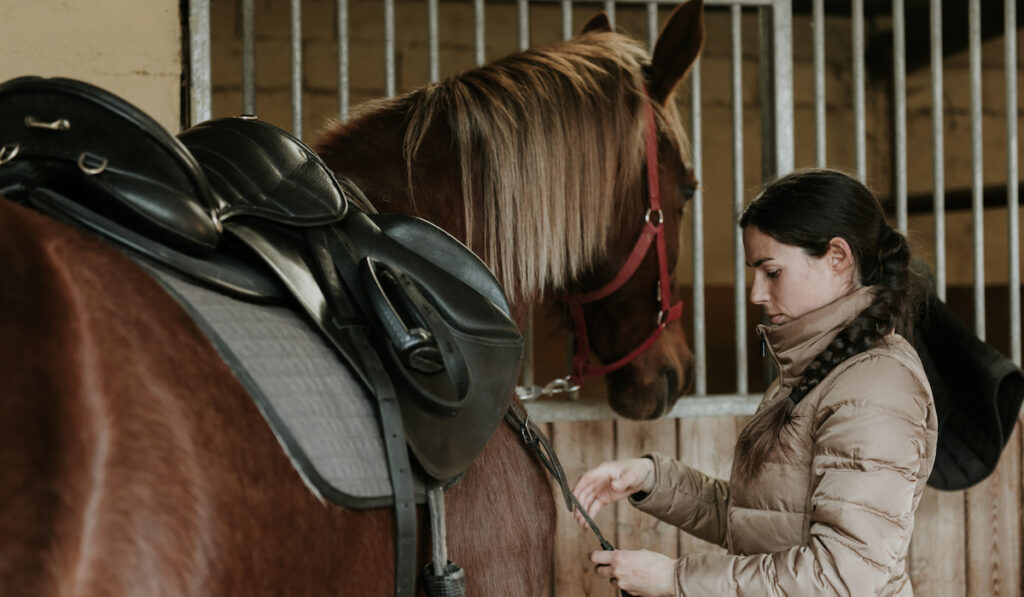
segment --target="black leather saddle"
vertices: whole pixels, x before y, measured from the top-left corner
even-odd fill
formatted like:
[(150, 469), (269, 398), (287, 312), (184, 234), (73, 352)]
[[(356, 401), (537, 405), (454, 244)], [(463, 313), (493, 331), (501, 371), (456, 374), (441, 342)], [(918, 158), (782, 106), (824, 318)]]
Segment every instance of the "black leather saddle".
[(347, 180), (336, 178), (313, 151), (283, 130), (255, 119), (231, 118), (204, 122), (173, 137), (144, 113), (113, 94), (78, 80), (23, 77), (0, 84), (0, 194), (94, 231), (210, 288), (250, 301), (298, 304), (376, 399), (394, 492), (396, 545), (396, 594), (411, 594), (414, 585), (416, 518), (407, 446), (425, 473), (438, 482), (450, 481), (465, 470), (494, 433), (511, 401), (523, 350), (522, 336), (510, 317), (507, 298), (487, 267), (461, 243), (434, 225), (414, 217), (372, 213), (363, 194)]

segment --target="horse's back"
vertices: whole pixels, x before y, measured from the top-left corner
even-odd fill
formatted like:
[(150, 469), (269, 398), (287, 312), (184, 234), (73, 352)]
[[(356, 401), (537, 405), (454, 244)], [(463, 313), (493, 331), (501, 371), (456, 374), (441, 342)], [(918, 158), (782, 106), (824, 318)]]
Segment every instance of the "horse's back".
[[(247, 394), (198, 328), (152, 278), (123, 255), (90, 236), (5, 201), (0, 201), (0, 276), (0, 361), (5, 369), (0, 390), (0, 595), (117, 595), (314, 594), (383, 595), (391, 592), (392, 521), (388, 509), (354, 511), (317, 501), (301, 481)], [(543, 586), (547, 574), (553, 525), (552, 501), (543, 474), (504, 426), (449, 495), (449, 542), (452, 559), (467, 569), (470, 594), (528, 594)], [(427, 542), (421, 539), (421, 555), (425, 561)], [(428, 536), (421, 512), (421, 537)], [(506, 568), (511, 560), (529, 565)]]

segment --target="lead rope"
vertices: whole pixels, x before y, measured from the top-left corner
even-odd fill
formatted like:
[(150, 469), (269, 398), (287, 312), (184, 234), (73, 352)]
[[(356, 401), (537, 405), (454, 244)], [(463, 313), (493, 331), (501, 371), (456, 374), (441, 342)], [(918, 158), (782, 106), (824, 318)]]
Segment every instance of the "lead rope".
[[(570, 513), (577, 509), (596, 536), (602, 549), (606, 551), (616, 550), (605, 538), (596, 524), (581, 505), (569, 487), (563, 468), (550, 442), (531, 420), (529, 415), (521, 403), (514, 400), (506, 412), (505, 420), (513, 430), (518, 432), (526, 443), (555, 480), (563, 494), (567, 508)], [(632, 597), (628, 592), (618, 590), (622, 597)]]

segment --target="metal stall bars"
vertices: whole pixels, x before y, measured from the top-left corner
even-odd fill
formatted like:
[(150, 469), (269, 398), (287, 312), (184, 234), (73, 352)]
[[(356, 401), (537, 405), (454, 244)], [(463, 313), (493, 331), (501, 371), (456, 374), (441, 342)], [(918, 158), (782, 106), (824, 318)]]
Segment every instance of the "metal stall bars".
[[(758, 8), (762, 60), (761, 67), (762, 141), (762, 176), (767, 179), (787, 173), (794, 168), (794, 153), (792, 69), (792, 22), (790, 2), (775, 0), (705, 0), (705, 5), (730, 6), (732, 57), (731, 61), (733, 130), (732, 135), (733, 208), (737, 217), (743, 205), (742, 60), (742, 7)], [(749, 394), (746, 368), (746, 300), (744, 263), (741, 238), (736, 230), (733, 240), (735, 334), (737, 367), (736, 392), (731, 394), (708, 395), (706, 380), (707, 362), (705, 286), (704, 273), (703, 194), (698, 190), (692, 201), (693, 312), (694, 316), (692, 344), (695, 356), (695, 396), (681, 398), (667, 416), (675, 417), (750, 415), (761, 396)], [(614, 418), (607, 404), (546, 400), (526, 404), (534, 419), (547, 422), (596, 420)], [(693, 149), (693, 165), (697, 178), (701, 178), (703, 165), (700, 60), (690, 72), (690, 114), (689, 133)], [(648, 45), (653, 47), (658, 35), (658, 6), (679, 4), (677, 0), (646, 1)], [(623, 0), (616, 4), (637, 4)]]
[[(794, 167), (791, 6), (787, 0), (705, 0), (707, 5), (731, 6), (733, 61), (741, 50), (739, 16), (744, 6), (758, 9), (762, 62), (761, 77), (764, 177), (787, 172)], [(744, 362), (746, 351), (741, 332), (745, 324), (745, 294), (740, 245), (734, 238), (736, 294), (737, 386), (736, 394), (707, 396), (703, 381), (705, 375), (702, 199), (698, 193), (694, 203), (694, 342), (697, 353), (697, 396), (681, 400), (669, 416), (748, 414), (757, 398), (747, 394)], [(1017, 213), (1016, 47), (1012, 18), (1006, 19), (1007, 177), (1011, 350), (1013, 361), (1020, 363), (1019, 228)], [(970, 0), (970, 34), (972, 165), (972, 205), (974, 217), (975, 329), (984, 337), (984, 266), (982, 214), (980, 52), (979, 0)], [(944, 297), (946, 285), (942, 108), (941, 1), (931, 0), (932, 118), (936, 274), (940, 297)], [(192, 0), (189, 5), (190, 41), (190, 75), (193, 121), (207, 119), (212, 111), (212, 85), (210, 73), (209, 0)], [(867, 178), (864, 52), (864, 0), (851, 1), (853, 72), (854, 151), (857, 177)], [(815, 164), (826, 163), (825, 146), (822, 0), (815, 0)], [(240, 0), (242, 28), (242, 78), (243, 112), (256, 112), (253, 0)], [(339, 113), (344, 118), (350, 109), (349, 0), (337, 0)], [(733, 63), (733, 207), (738, 210), (742, 201), (742, 120), (740, 68)], [(598, 4), (614, 19), (616, 5), (643, 5), (647, 7), (649, 41), (656, 39), (658, 6), (677, 4), (677, 0), (624, 0), (605, 2), (561, 0), (564, 33), (571, 30), (571, 8), (574, 3)], [(539, 420), (591, 420), (611, 417), (610, 409), (577, 404), (570, 407), (547, 402), (530, 405)], [(898, 176), (904, 176), (906, 123), (904, 112), (905, 79), (902, 52), (894, 51), (896, 112), (893, 137), (904, 141), (897, 146)], [(395, 94), (394, 0), (384, 0), (384, 63), (386, 94)], [(692, 74), (691, 91), (695, 167), (702, 166), (699, 65)], [(301, 125), (301, 43), (292, 43), (292, 77), (293, 125), (297, 131)], [(484, 0), (472, 0), (475, 63), (484, 63)], [(437, 0), (429, 0), (430, 71), (432, 80), (439, 74)], [(529, 47), (529, 0), (516, 0), (519, 48)], [(897, 178), (894, 185), (900, 214), (906, 214), (905, 180)], [(298, 37), (299, 0), (292, 0), (292, 35)], [(893, 6), (893, 22), (903, 23), (901, 1)], [(903, 48), (902, 27), (896, 27), (895, 47)], [(1015, 9), (1012, 0), (1004, 0), (1007, 15)], [(905, 215), (899, 216), (899, 227), (905, 229)]]
[[(765, 175), (772, 176), (787, 172), (793, 168), (793, 119), (790, 5), (785, 0), (706, 0), (705, 5), (735, 6), (733, 42), (738, 51), (741, 42), (738, 27), (741, 7), (757, 7), (761, 14), (761, 41), (765, 56), (772, 56), (763, 66), (767, 75), (762, 86), (762, 99), (768, 108), (762, 116), (767, 133), (764, 137)], [(756, 398), (746, 395), (745, 366), (738, 375), (737, 386), (741, 390), (737, 395), (706, 397), (706, 339), (704, 293), (704, 270), (703, 199), (699, 191), (693, 200), (694, 304), (694, 338), (697, 398), (685, 400), (671, 416), (726, 414), (746, 414), (752, 410)], [(254, 9), (253, 0), (241, 0), (243, 112), (256, 112)], [(291, 31), (292, 131), (301, 136), (302, 79), (301, 0), (290, 0)], [(349, 0), (337, 0), (339, 113), (344, 118), (350, 110)], [(192, 38), (205, 39), (206, 47), (194, 42), (192, 87), (195, 106), (210, 105), (209, 67), (200, 66), (209, 61), (209, 33), (200, 26), (193, 26)], [(395, 28), (395, 0), (383, 0), (384, 50), (383, 65), (386, 96), (396, 94)], [(699, 177), (702, 167), (700, 67), (698, 62), (691, 74), (691, 115), (690, 132), (694, 150), (694, 166)], [(616, 4), (646, 5), (648, 20), (648, 41), (653, 45), (658, 33), (658, 7), (678, 4), (678, 0), (621, 0), (617, 2), (587, 2), (604, 8), (614, 20)], [(439, 64), (437, 14), (439, 0), (428, 0), (429, 64), (431, 81), (439, 77)], [(478, 64), (484, 62), (484, 0), (473, 0), (475, 57)], [(530, 44), (529, 0), (516, 0), (518, 20), (518, 47), (525, 50)], [(734, 130), (734, 197), (742, 198), (742, 130), (738, 125)], [(560, 0), (563, 38), (572, 35), (572, 0)], [(192, 19), (209, 18), (209, 0), (194, 0), (190, 7)], [(742, 288), (738, 288), (736, 305), (741, 330), (745, 314)], [(559, 415), (542, 412), (553, 405), (536, 403), (539, 420), (555, 420)], [(609, 413), (591, 413), (576, 408), (572, 418), (604, 418)], [(743, 278), (741, 250), (735, 264), (738, 278)], [(532, 383), (533, 372), (528, 368), (523, 375), (523, 383)], [(734, 83), (738, 94), (740, 69), (734, 66)], [(737, 359), (745, 358), (746, 346), (737, 347)], [(742, 124), (742, 111), (736, 114)]]

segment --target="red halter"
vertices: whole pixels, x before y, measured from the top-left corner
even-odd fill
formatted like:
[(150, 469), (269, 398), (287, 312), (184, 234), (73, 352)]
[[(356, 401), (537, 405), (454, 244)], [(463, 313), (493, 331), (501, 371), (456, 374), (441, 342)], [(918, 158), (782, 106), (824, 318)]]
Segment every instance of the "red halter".
[[(679, 319), (682, 312), (682, 300), (670, 305), (671, 290), (663, 227), (664, 216), (660, 205), (657, 150), (657, 134), (654, 112), (649, 99), (646, 103), (646, 129), (645, 136), (648, 182), (649, 207), (644, 216), (645, 224), (628, 259), (613, 280), (599, 289), (567, 298), (574, 326), (576, 339), (576, 351), (573, 359), (572, 384), (579, 384), (587, 377), (602, 375), (621, 368), (634, 360), (655, 342), (668, 324)], [(626, 355), (610, 364), (595, 366), (590, 363), (589, 340), (582, 305), (605, 298), (620, 289), (634, 274), (649, 251), (652, 241), (656, 242), (659, 271), (659, 283), (657, 287), (657, 299), (661, 306), (656, 327), (643, 342)]]

